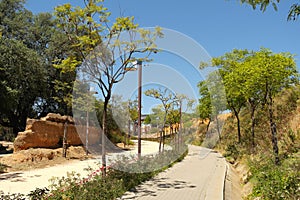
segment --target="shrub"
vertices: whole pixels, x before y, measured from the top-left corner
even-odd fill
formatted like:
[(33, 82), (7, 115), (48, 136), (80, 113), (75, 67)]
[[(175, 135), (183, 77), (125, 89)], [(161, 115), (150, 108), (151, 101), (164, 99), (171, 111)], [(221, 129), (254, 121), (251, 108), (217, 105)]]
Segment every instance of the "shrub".
[(0, 193), (0, 199), (3, 200), (23, 200), (27, 199), (25, 197), (25, 195), (17, 193), (18, 194), (4, 194), (1, 190)]
[[(122, 194), (154, 176), (168, 167), (172, 166), (174, 162), (181, 161), (187, 153), (186, 148), (181, 148), (181, 151), (166, 151), (155, 156), (146, 156), (137, 161), (132, 156), (132, 160), (130, 161), (125, 157), (120, 157), (118, 161), (114, 165), (114, 169), (109, 169), (106, 177), (102, 177), (100, 170), (93, 172), (93, 176), (87, 179), (82, 179), (79, 174), (73, 173), (69, 173), (68, 176), (60, 179), (53, 179), (51, 188), (50, 195), (47, 195), (47, 199), (53, 200), (60, 199), (88, 199), (107, 200), (119, 198)], [(163, 169), (161, 163), (165, 163)], [(153, 167), (159, 170), (153, 171)]]
[(300, 199), (300, 162), (297, 156), (294, 158), (286, 159), (280, 166), (276, 166), (273, 162), (273, 160), (269, 160), (261, 161), (263, 160), (252, 162), (250, 165), (250, 169), (254, 179), (255, 183), (253, 190), (253, 192), (250, 197), (252, 198), (259, 197), (262, 199), (278, 200), (295, 199)]
[(236, 147), (235, 144), (230, 144), (226, 147), (224, 157), (231, 157), (235, 160), (238, 158), (239, 152)]
[(3, 165), (5, 164), (0, 163), (0, 174), (5, 172), (7, 168), (7, 165)]

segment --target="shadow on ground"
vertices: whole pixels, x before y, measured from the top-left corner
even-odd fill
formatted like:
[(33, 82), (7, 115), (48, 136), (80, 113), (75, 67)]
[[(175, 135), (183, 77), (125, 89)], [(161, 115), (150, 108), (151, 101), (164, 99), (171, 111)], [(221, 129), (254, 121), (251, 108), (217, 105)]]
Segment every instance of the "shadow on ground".
[(158, 192), (166, 190), (172, 188), (176, 190), (179, 190), (189, 188), (195, 188), (196, 186), (192, 184), (185, 181), (176, 180), (174, 181), (167, 178), (154, 178), (149, 181), (145, 182), (144, 184), (133, 189), (128, 193), (128, 195), (125, 194), (122, 198), (123, 199), (133, 199), (142, 197), (146, 196), (148, 197), (153, 196), (151, 197), (156, 197)]
[(20, 175), (24, 174), (20, 172), (13, 172), (15, 173), (11, 173), (1, 174), (0, 177), (0, 181), (3, 180), (10, 180), (12, 182), (25, 181), (25, 179)]

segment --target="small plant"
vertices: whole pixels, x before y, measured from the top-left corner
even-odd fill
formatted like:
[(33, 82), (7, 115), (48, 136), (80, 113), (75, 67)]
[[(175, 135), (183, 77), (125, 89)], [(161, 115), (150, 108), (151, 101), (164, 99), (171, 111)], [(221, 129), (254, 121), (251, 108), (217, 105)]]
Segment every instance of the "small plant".
[(224, 157), (231, 157), (235, 160), (237, 160), (237, 159), (239, 155), (239, 151), (237, 149), (235, 144), (230, 144), (226, 147)]
[(258, 160), (250, 163), (250, 170), (253, 175), (252, 179), (255, 183), (253, 190), (253, 192), (250, 196), (250, 198), (256, 198), (277, 200), (296, 199), (300, 199), (300, 162), (297, 156), (294, 158), (287, 159), (279, 166), (274, 164), (271, 159)]
[(33, 191), (30, 192), (27, 196), (32, 200), (42, 200), (44, 196), (45, 196), (49, 193), (49, 189), (45, 187), (43, 188), (37, 188)]
[(26, 199), (25, 195), (17, 193), (15, 194), (4, 194), (3, 191), (0, 191), (0, 199), (3, 200), (24, 200)]
[(5, 172), (7, 168), (7, 165), (3, 165), (5, 164), (0, 163), (0, 174)]

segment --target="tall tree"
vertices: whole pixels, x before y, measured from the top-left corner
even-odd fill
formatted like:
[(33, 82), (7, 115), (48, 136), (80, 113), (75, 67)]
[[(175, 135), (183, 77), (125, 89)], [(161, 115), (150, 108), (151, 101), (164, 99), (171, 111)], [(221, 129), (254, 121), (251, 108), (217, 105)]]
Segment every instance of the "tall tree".
[(238, 142), (241, 142), (241, 134), (240, 119), (239, 115), (241, 110), (245, 105), (246, 101), (245, 94), (245, 85), (244, 87), (245, 79), (242, 74), (243, 70), (241, 65), (244, 61), (248, 52), (247, 50), (233, 50), (231, 53), (227, 53), (223, 56), (217, 57), (212, 59), (211, 64), (213, 66), (220, 67), (219, 71), (221, 76), (222, 76), (223, 82), (225, 88), (227, 105), (234, 115), (237, 121), (237, 128)]
[(199, 103), (197, 107), (197, 111), (199, 115), (199, 116), (202, 120), (203, 123), (205, 121), (203, 120), (208, 120), (208, 123), (206, 128), (206, 132), (207, 134), (212, 118), (212, 110), (211, 99), (209, 91), (205, 81), (202, 81), (198, 83), (199, 93), (200, 94)]
[[(34, 43), (31, 37), (32, 36), (31, 29), (34, 25), (33, 19), (34, 17), (32, 13), (24, 8), (24, 0), (4, 0), (0, 2), (0, 30), (1, 34), (0, 41), (0, 69), (1, 73), (0, 78), (0, 85), (1, 90), (0, 95), (0, 99), (2, 100), (0, 112), (0, 124), (7, 126), (13, 127), (14, 133), (24, 130), (27, 117), (34, 117), (34, 108), (33, 108), (36, 98), (40, 96), (43, 84), (43, 79), (45, 75), (44, 71), (41, 67), (42, 60), (38, 53), (30, 44)], [(37, 76), (32, 76), (33, 73)]]
[(171, 108), (176, 100), (176, 96), (173, 92), (166, 88), (160, 88), (156, 89), (150, 89), (146, 91), (145, 90), (145, 95), (159, 100), (161, 101), (164, 111), (163, 121), (160, 133), (159, 152), (161, 152), (162, 148), (164, 151), (164, 143), (165, 135), (165, 131), (164, 131), (167, 120), (167, 115), (168, 115)]
[(61, 35), (55, 27), (55, 22), (52, 18), (52, 14), (44, 13), (34, 15), (29, 11), (25, 9), (23, 0), (4, 0), (0, 2), (0, 43), (1, 55), (0, 64), (1, 68), (0, 83), (0, 98), (2, 103), (0, 106), (0, 124), (7, 126), (13, 127), (15, 133), (24, 130), (26, 123), (28, 117), (32, 118), (44, 116), (49, 112), (59, 112), (65, 115), (65, 111), (61, 111), (62, 105), (52, 97), (60, 95), (65, 96), (65, 93), (59, 92), (55, 92), (54, 82), (62, 77), (69, 79), (74, 76), (67, 75), (61, 76), (59, 70), (52, 68), (52, 62), (57, 58), (64, 57), (69, 48), (66, 38)]
[(274, 97), (284, 88), (290, 87), (290, 86), (298, 81), (298, 74), (296, 68), (296, 64), (292, 55), (288, 53), (274, 53), (268, 49), (263, 48), (259, 51), (254, 53), (252, 57), (247, 61), (247, 65), (252, 67), (254, 66), (258, 71), (255, 77), (256, 81), (262, 85), (261, 90), (264, 97), (264, 101), (268, 106), (269, 117), (270, 127), (272, 137), (273, 151), (275, 159), (275, 164), (280, 164), (279, 155), (279, 151), (277, 142), (278, 140), (276, 123), (274, 117), (274, 104), (273, 106)]
[(218, 69), (215, 71), (211, 72), (208, 76), (206, 80), (206, 82), (210, 95), (211, 100), (212, 116), (213, 118), (216, 122), (216, 126), (219, 139), (221, 140), (221, 130), (220, 130), (224, 121), (219, 119), (220, 115), (226, 110), (226, 96), (224, 84), (221, 76)]
[(106, 121), (108, 105), (112, 95), (112, 90), (114, 85), (122, 80), (129, 67), (132, 67), (132, 62), (137, 59), (135, 56), (139, 57), (138, 60), (147, 61), (150, 54), (157, 51), (154, 42), (156, 38), (162, 36), (159, 28), (154, 32), (138, 28), (138, 25), (133, 22), (134, 17), (118, 17), (111, 27), (108, 19), (110, 14), (103, 5), (101, 0), (84, 0), (85, 8), (73, 7), (69, 3), (55, 8), (55, 14), (58, 21), (58, 26), (68, 37), (72, 45), (73, 52), (69, 54), (67, 58), (63, 59), (55, 66), (64, 72), (77, 70), (82, 72), (83, 78), (97, 85), (104, 99), (104, 104), (102, 124), (103, 137), (102, 138), (102, 159), (103, 175), (106, 175), (106, 163), (105, 136), (107, 134)]

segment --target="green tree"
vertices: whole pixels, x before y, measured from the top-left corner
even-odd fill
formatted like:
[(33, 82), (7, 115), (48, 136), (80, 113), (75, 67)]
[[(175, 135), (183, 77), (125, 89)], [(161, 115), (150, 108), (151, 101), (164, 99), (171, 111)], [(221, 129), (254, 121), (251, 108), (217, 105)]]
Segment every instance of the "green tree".
[(219, 139), (221, 140), (221, 131), (220, 129), (224, 121), (220, 120), (219, 118), (222, 113), (227, 109), (226, 104), (226, 96), (224, 84), (221, 76), (218, 69), (215, 71), (211, 72), (208, 76), (206, 80), (206, 85), (207, 85), (210, 96), (211, 102), (212, 116), (211, 114), (212, 119), (214, 119), (216, 123), (216, 126)]
[[(43, 71), (41, 71), (39, 58), (36, 52), (26, 47), (22, 42), (15, 40), (0, 38), (0, 56), (1, 86), (2, 90), (0, 99), (2, 99), (1, 108), (1, 124), (7, 126), (14, 127), (14, 133), (24, 130), (27, 117), (31, 115), (33, 111), (32, 107), (36, 98), (39, 94), (39, 87), (41, 84), (41, 80), (37, 77), (44, 77)], [(32, 76), (33, 73), (37, 76)]]
[[(93, 82), (97, 85), (104, 99), (102, 126), (103, 134), (106, 135), (107, 131), (106, 123), (108, 104), (111, 98), (113, 86), (122, 80), (129, 67), (132, 67), (132, 62), (136, 60), (135, 56), (139, 56), (139, 61), (149, 61), (148, 56), (153, 52), (158, 52), (154, 43), (155, 39), (163, 35), (158, 27), (155, 32), (143, 29), (139, 29), (137, 24), (135, 24), (132, 17), (118, 17), (111, 27), (109, 24), (109, 13), (103, 5), (101, 0), (84, 0), (85, 8), (77, 7), (72, 7), (71, 4), (65, 4), (55, 8), (55, 15), (58, 21), (58, 26), (68, 37), (72, 45), (72, 51), (66, 58), (61, 60), (56, 66), (64, 72), (80, 70), (86, 74), (86, 80)], [(102, 137), (102, 163), (105, 175), (106, 164), (105, 137)], [(128, 37), (124, 39), (123, 34), (127, 34)]]
[(147, 115), (145, 118), (144, 123), (147, 124), (151, 124), (151, 119), (150, 115)]
[(197, 107), (197, 111), (199, 115), (199, 116), (202, 120), (203, 124), (205, 119), (209, 120), (206, 128), (206, 133), (208, 132), (209, 126), (211, 122), (212, 118), (212, 110), (211, 99), (209, 91), (205, 81), (202, 81), (198, 83), (199, 93), (200, 94), (199, 103)]
[[(170, 129), (170, 133), (173, 134), (174, 134), (173, 124), (174, 125), (179, 124), (180, 122), (180, 111), (177, 109), (172, 108), (169, 112), (166, 119), (166, 123), (169, 124)], [(177, 133), (177, 129), (175, 129), (175, 133)]]
[(245, 78), (242, 73), (243, 72), (241, 63), (242, 65), (248, 52), (247, 50), (233, 50), (233, 51), (222, 56), (212, 59), (211, 64), (213, 66), (220, 67), (219, 71), (221, 76), (222, 76), (223, 82), (225, 88), (227, 105), (234, 115), (237, 121), (237, 128), (238, 142), (241, 143), (241, 130), (240, 119), (239, 115), (241, 110), (246, 104), (245, 92), (245, 88), (244, 84), (245, 82)]
[[(14, 133), (24, 130), (27, 117), (31, 115), (33, 111), (32, 107), (35, 99), (38, 94), (38, 87), (42, 81), (37, 78), (39, 77), (43, 77), (43, 73), (40, 69), (40, 60), (37, 53), (26, 45), (28, 34), (26, 28), (31, 26), (32, 14), (23, 7), (24, 1), (20, 0), (5, 0), (0, 2), (0, 30), (1, 34), (0, 41), (0, 90), (1, 88), (0, 97), (1, 102), (0, 109), (0, 123), (1, 125), (13, 127)], [(32, 74), (36, 74), (37, 76), (33, 78)]]
[[(274, 104), (273, 106), (274, 97), (284, 88), (290, 87), (293, 84), (297, 82), (298, 78), (298, 74), (296, 69), (296, 65), (294, 59), (292, 55), (288, 53), (274, 53), (268, 49), (262, 48), (259, 52), (254, 52), (250, 59), (246, 61), (245, 65), (249, 68), (253, 68), (257, 70), (250, 79), (255, 79), (256, 84), (257, 88), (256, 93), (262, 93), (264, 97), (263, 102), (268, 105), (270, 127), (272, 138), (273, 151), (275, 158), (275, 165), (280, 163), (279, 157), (277, 129), (276, 124), (274, 117)], [(261, 85), (262, 87), (258, 86)]]
[(44, 13), (34, 15), (29, 11), (25, 9), (23, 0), (4, 0), (0, 2), (0, 49), (1, 53), (0, 57), (0, 98), (1, 102), (0, 109), (0, 125), (13, 127), (15, 134), (20, 131), (24, 130), (27, 118), (33, 118), (45, 116), (49, 112), (58, 112), (62, 114), (66, 113), (61, 109), (63, 105), (54, 99), (55, 96), (65, 96), (66, 92), (55, 92), (55, 81), (64, 78), (70, 80), (70, 77), (74, 77), (74, 73), (70, 76), (70, 74), (61, 76), (60, 71), (52, 67), (52, 63), (56, 58), (65, 56), (64, 52), (69, 49), (69, 45), (66, 41), (66, 37), (60, 37), (62, 36), (55, 27), (55, 22), (52, 18), (52, 14)]
[(159, 100), (161, 101), (164, 111), (163, 120), (161, 129), (160, 133), (159, 152), (161, 152), (162, 148), (164, 151), (164, 145), (165, 133), (164, 129), (167, 121), (167, 117), (171, 108), (176, 100), (177, 100), (175, 95), (173, 92), (166, 88), (159, 88), (157, 89), (149, 89), (145, 91), (145, 95)]
[[(257, 6), (259, 6), (261, 11), (266, 11), (267, 7), (271, 4), (276, 11), (278, 10), (278, 5), (280, 2), (280, 0), (239, 0), (243, 3), (246, 3), (252, 6), (253, 9), (256, 9)], [(298, 3), (293, 3), (291, 7), (290, 8), (287, 19), (290, 20), (296, 20), (298, 17), (300, 13), (300, 4)]]

